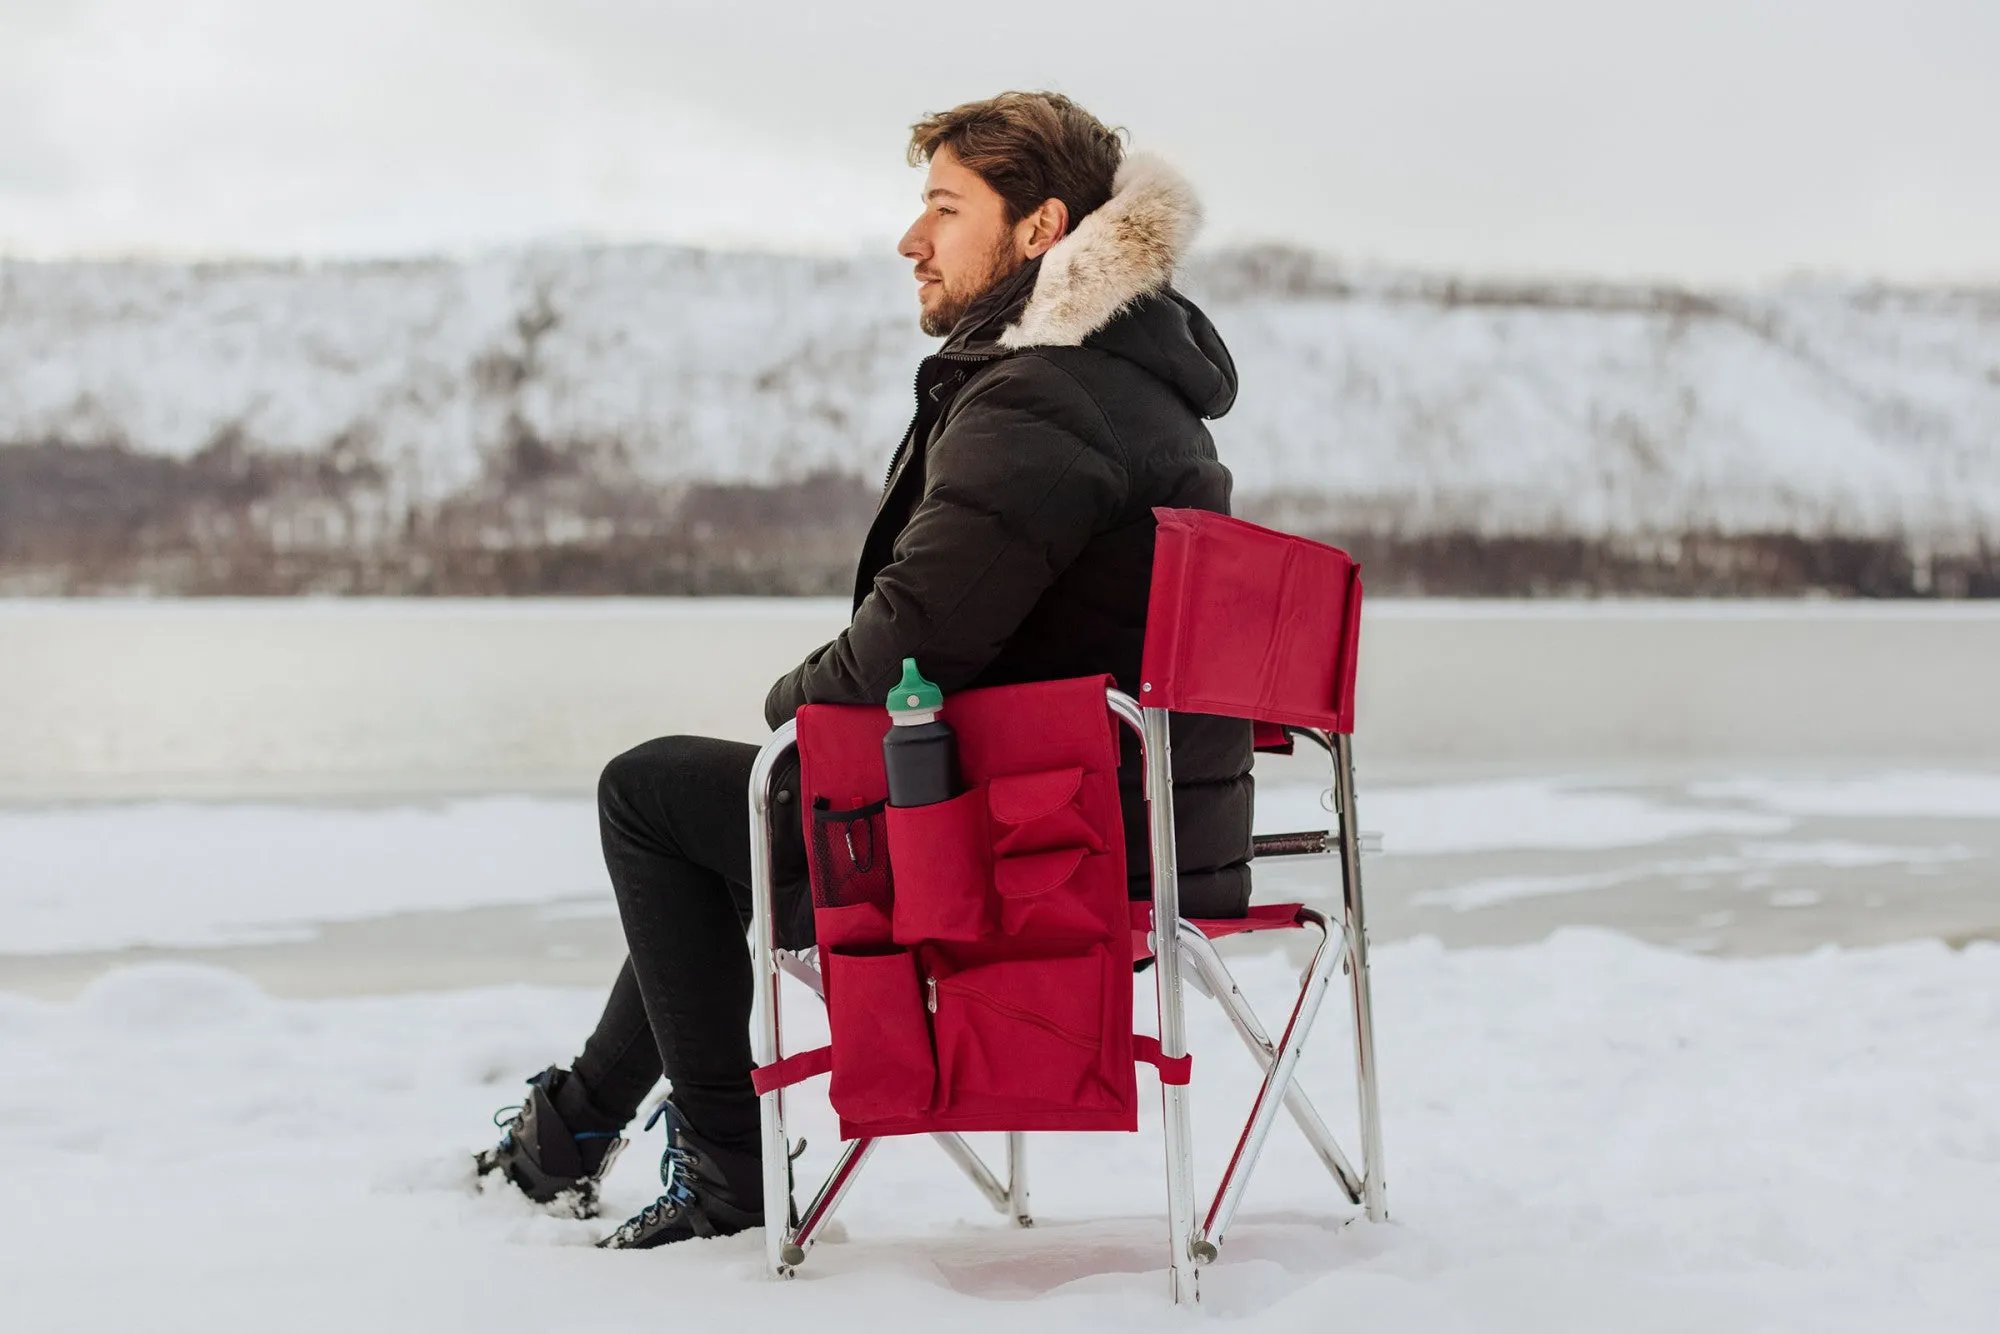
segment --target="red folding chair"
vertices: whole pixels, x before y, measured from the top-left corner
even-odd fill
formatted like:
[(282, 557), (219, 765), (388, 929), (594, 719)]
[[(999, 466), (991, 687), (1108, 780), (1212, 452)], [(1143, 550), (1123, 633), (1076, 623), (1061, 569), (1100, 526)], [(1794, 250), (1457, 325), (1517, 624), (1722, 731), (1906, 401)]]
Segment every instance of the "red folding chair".
[[(756, 1080), (761, 1102), (766, 1220), (796, 1219), (765, 1232), (770, 1273), (788, 1278), (801, 1263), (883, 1136), (929, 1133), (1001, 1213), (1030, 1224), (1024, 1131), (1136, 1128), (1135, 1060), (1161, 1072), (1168, 1200), (1170, 1293), (1176, 1304), (1198, 1300), (1198, 1268), (1214, 1260), (1281, 1107), (1290, 1114), (1346, 1197), (1379, 1222), (1386, 1210), (1351, 746), (1361, 587), (1356, 564), (1342, 551), (1210, 512), (1160, 509), (1139, 701), (1095, 678), (963, 692), (946, 699), (970, 790), (944, 806), (884, 810), (880, 740), (889, 723), (883, 709), (807, 706), (764, 745), (750, 777)], [(1328, 855), (1340, 870), (1342, 925), (1303, 903), (1252, 906), (1246, 918), (1191, 922), (1178, 914), (1169, 712), (1218, 714), (1255, 720), (1259, 750), (1288, 750), (1299, 735), (1323, 747), (1331, 760), (1336, 828), (1257, 837), (1256, 857)], [(1196, 1217), (1182, 963), (1223, 1010), (1265, 1073), (1208, 1209)], [(1362, 1169), (1352, 1167), (1295, 1077), (1298, 1061), (1336, 968), (1347, 971), (1353, 1008)], [(819, 941), (814, 951), (783, 951), (774, 943), (770, 781), (781, 757), (798, 747)], [(1212, 944), (1230, 934), (1311, 927), (1321, 936), (1278, 1040), (1273, 1041)], [(802, 1211), (792, 1208), (783, 1089), (826, 1071), (846, 1144), (833, 1170)], [(1141, 740), (1152, 872), (1152, 902), (1125, 903), (1123, 840), (1116, 785), (1119, 722)], [(830, 1000), (831, 1046), (784, 1055), (779, 996), (783, 972)], [(1151, 952), (1159, 1038), (1132, 1035), (1130, 967)], [(1005, 1182), (963, 1141), (963, 1131), (1006, 1132)]]

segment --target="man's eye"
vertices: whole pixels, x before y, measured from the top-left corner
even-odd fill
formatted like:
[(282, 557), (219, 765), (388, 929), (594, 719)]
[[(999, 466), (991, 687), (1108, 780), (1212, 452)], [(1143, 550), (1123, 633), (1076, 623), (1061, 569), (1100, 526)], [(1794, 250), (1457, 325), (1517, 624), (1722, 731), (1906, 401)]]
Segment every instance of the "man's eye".
[(942, 215), (950, 215), (955, 214), (956, 210), (946, 207), (940, 207), (937, 211)]

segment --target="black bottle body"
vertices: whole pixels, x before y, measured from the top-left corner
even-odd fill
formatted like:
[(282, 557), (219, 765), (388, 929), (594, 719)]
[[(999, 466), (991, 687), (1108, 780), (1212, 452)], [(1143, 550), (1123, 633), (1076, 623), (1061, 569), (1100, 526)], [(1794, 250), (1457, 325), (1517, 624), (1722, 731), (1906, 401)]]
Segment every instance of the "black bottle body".
[(959, 793), (959, 780), (955, 734), (951, 727), (940, 720), (923, 723), (891, 726), (883, 741), (889, 804), (900, 807), (920, 806), (945, 802)]

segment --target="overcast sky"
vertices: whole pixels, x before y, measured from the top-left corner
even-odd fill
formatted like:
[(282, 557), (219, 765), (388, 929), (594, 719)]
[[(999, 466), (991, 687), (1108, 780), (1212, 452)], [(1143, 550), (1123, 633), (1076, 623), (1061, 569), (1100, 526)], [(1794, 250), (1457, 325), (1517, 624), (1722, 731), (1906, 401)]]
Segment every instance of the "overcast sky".
[(1182, 164), (1209, 203), (1211, 240), (1292, 240), (1356, 261), (1469, 271), (1758, 282), (1804, 271), (1905, 278), (2000, 279), (2000, 0), (1390, 0), (957, 3), (803, 0), (703, 5), (635, 0), (0, 0), (0, 253), (340, 254), (460, 251), (541, 238), (661, 239), (773, 248), (887, 252), (914, 210), (917, 176), (900, 161), (907, 125), (917, 114), (1010, 87), (1056, 87)]

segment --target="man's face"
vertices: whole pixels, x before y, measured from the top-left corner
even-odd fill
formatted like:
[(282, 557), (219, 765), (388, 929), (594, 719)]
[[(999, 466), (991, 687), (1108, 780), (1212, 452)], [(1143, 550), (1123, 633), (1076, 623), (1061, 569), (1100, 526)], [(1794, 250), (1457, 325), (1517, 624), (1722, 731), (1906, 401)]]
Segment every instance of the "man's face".
[(1033, 230), (1030, 219), (1010, 227), (1002, 197), (978, 175), (961, 164), (948, 145), (932, 156), (925, 184), (923, 213), (904, 235), (897, 250), (914, 264), (921, 310), (920, 325), (927, 336), (946, 336), (973, 302), (1012, 272), (1028, 257), (1029, 246), (1020, 233)]

